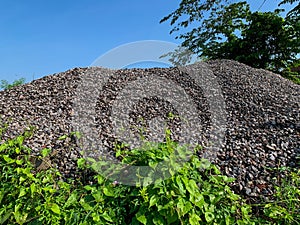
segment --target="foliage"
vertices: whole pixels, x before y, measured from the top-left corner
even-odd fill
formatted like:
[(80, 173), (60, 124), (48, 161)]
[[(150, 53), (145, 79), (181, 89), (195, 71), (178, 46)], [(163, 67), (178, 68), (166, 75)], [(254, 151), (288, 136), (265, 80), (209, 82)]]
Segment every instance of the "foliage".
[(280, 186), (275, 186), (276, 193), (275, 194), (275, 200), (271, 202), (264, 205), (264, 211), (266, 216), (273, 219), (280, 224), (295, 224), (299, 223), (300, 219), (300, 169), (296, 170), (291, 170), (289, 174), (290, 176), (289, 180), (285, 179), (282, 181)]
[(0, 85), (0, 88), (5, 90), (6, 89), (10, 89), (16, 86), (17, 86), (21, 85), (25, 83), (25, 78), (21, 78), (14, 81), (14, 82), (10, 84), (7, 80), (1, 80), (0, 83), (1, 81)]
[[(244, 26), (243, 22), (241, 18), (245, 19), (249, 10), (249, 6), (246, 2), (242, 2), (226, 5), (230, 1), (224, 1), (219, 0), (215, 1), (208, 0), (203, 3), (203, 1), (192, 0), (190, 1), (182, 1), (178, 9), (161, 20), (161, 23), (171, 19), (170, 24), (174, 26), (170, 33), (178, 32), (180, 29), (184, 29), (190, 26), (195, 27), (190, 31), (176, 36), (176, 39), (184, 39), (182, 46), (201, 56), (205, 56), (206, 54), (201, 52), (208, 51), (210, 47), (214, 46), (219, 41), (223, 38), (233, 38), (236, 36), (234, 32), (240, 29)], [(180, 19), (185, 16), (182, 22)]]
[(282, 72), (282, 76), (293, 81), (295, 83), (300, 85), (300, 60), (299, 60), (295, 62), (289, 66)]
[(276, 222), (276, 224), (299, 224), (300, 220), (300, 172), (299, 168), (280, 167), (270, 169), (276, 172), (276, 171), (280, 174), (284, 171), (288, 174), (288, 178), (280, 178), (280, 175), (272, 179), (279, 181), (274, 183), (275, 191), (273, 198), (267, 202), (260, 204), (254, 205), (259, 207), (263, 212), (264, 216), (270, 221)]
[(233, 40), (229, 40), (222, 45), (221, 45), (219, 49), (211, 55), (211, 58), (231, 58), (256, 68), (264, 68), (278, 73), (289, 64), (293, 62), (296, 58), (296, 54), (300, 52), (299, 46), (300, 42), (300, 33), (295, 31), (295, 27), (287, 24), (283, 18), (279, 16), (278, 12), (268, 12), (264, 13), (256, 12), (255, 13), (251, 13), (247, 19), (249, 23), (242, 32), (241, 37)]
[[(30, 149), (23, 145), (23, 141), (32, 134), (30, 130), (12, 140), (5, 141), (1, 139), (0, 152), (0, 167), (2, 171), (0, 175), (0, 224), (117, 224), (256, 224), (268, 224), (267, 220), (260, 218), (252, 218), (251, 213), (251, 207), (242, 198), (231, 191), (228, 185), (233, 179), (222, 175), (217, 167), (194, 155), (180, 168), (176, 168), (177, 172), (168, 179), (155, 182), (147, 186), (141, 186), (141, 182), (135, 186), (126, 186), (116, 181), (112, 181), (98, 174), (91, 178), (92, 184), (81, 181), (81, 185), (74, 185), (74, 180), (63, 181), (59, 172), (54, 168), (39, 172), (35, 171), (35, 167), (30, 162)], [(136, 165), (150, 165), (155, 166), (160, 161), (173, 152), (174, 148), (182, 149), (170, 140), (151, 148), (149, 152), (135, 150), (131, 152), (125, 151), (121, 146), (116, 152), (123, 162)], [(265, 206), (267, 215), (271, 222), (278, 218), (280, 223), (285, 221), (294, 222), (299, 222), (299, 218), (294, 214), (286, 220), (280, 217), (285, 207), (281, 201), (274, 203), (269, 203)], [(287, 198), (299, 198), (299, 174), (291, 174), (298, 183), (289, 184), (289, 189), (278, 189), (278, 195), (287, 196), (282, 201), (288, 203)], [(83, 170), (88, 170), (93, 167), (83, 158), (78, 160), (78, 166)], [(50, 151), (43, 149), (41, 157), (45, 157)], [(291, 208), (286, 208), (289, 213)]]
[[(299, 22), (300, 10), (300, 3), (297, 5), (287, 13), (287, 17), (286, 18), (295, 22)], [(299, 2), (299, 0), (284, 0), (280, 2), (279, 7), (280, 5), (289, 4), (293, 4), (297, 2)]]
[(105, 209), (102, 204), (98, 204), (96, 195), (87, 192), (94, 188), (90, 186), (83, 187), (76, 189), (72, 182), (64, 182), (61, 177), (58, 171), (54, 168), (49, 169), (45, 171), (36, 172), (30, 160), (30, 150), (22, 144), (25, 138), (30, 136), (30, 132), (25, 132), (25, 134), (14, 139), (4, 142), (0, 147), (0, 167), (2, 168), (0, 190), (0, 224), (112, 224), (108, 215), (109, 209)]
[[(183, 0), (180, 4), (179, 8), (164, 18), (159, 22), (164, 22), (168, 20), (173, 27), (170, 33), (184, 31), (175, 38), (183, 39), (182, 46), (187, 48), (201, 58), (209, 59), (224, 58), (236, 60), (247, 64), (253, 67), (268, 69), (278, 73), (282, 72), (286, 67), (297, 59), (297, 54), (300, 53), (300, 28), (299, 15), (295, 17), (288, 17), (285, 19), (280, 16), (281, 9), (277, 9), (273, 12), (251, 12), (249, 4), (245, 1), (238, 1), (234, 3), (229, 3), (229, 1), (209, 1), (201, 1), (193, 0), (187, 1)], [(185, 32), (189, 27), (193, 28), (189, 31)]]

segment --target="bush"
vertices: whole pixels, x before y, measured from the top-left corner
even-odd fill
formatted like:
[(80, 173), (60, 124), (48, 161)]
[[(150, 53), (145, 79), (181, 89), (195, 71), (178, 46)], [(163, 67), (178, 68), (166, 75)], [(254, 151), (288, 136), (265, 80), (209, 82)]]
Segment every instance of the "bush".
[[(135, 149), (127, 152), (120, 144), (116, 149), (116, 156), (125, 163), (129, 165), (148, 165), (155, 171), (159, 167), (157, 162), (166, 161), (169, 169), (163, 172), (169, 173), (171, 176), (167, 179), (154, 182), (146, 186), (141, 185), (149, 178), (140, 174), (140, 181), (134, 186), (127, 186), (117, 181), (113, 181), (101, 175), (97, 174), (91, 178), (92, 184), (81, 181), (80, 185), (75, 184), (74, 180), (63, 181), (61, 174), (54, 167), (44, 171), (37, 172), (34, 166), (31, 162), (32, 156), (29, 149), (23, 145), (23, 141), (32, 134), (32, 130), (28, 130), (22, 135), (12, 140), (1, 141), (0, 150), (0, 166), (1, 170), (0, 179), (0, 224), (117, 224), (234, 224), (255, 224), (258, 220), (260, 224), (266, 224), (267, 220), (251, 216), (251, 207), (239, 196), (231, 191), (228, 185), (234, 179), (221, 175), (217, 167), (193, 154), (190, 159), (180, 167), (174, 157), (174, 153), (184, 156), (186, 149), (166, 137), (166, 142), (156, 145), (147, 143), (144, 149)], [(80, 158), (77, 165), (83, 172), (100, 166), (96, 163), (90, 164), (88, 159)], [(51, 150), (43, 149), (38, 157), (42, 160)], [(273, 221), (270, 212), (279, 211), (266, 205), (267, 213)], [(292, 192), (296, 191), (299, 194), (297, 189), (288, 189)], [(294, 222), (298, 217), (294, 215), (294, 220), (288, 220)]]

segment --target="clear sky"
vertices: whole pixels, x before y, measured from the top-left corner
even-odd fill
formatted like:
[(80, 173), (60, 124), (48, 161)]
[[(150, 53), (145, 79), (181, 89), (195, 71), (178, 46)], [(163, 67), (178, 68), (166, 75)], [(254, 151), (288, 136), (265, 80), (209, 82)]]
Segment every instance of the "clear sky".
[[(169, 35), (170, 27), (167, 22), (159, 25), (160, 20), (178, 7), (180, 0), (108, 0), (30, 0), (0, 0), (0, 79), (11, 81), (24, 77), (27, 82), (53, 73), (60, 72), (76, 67), (87, 67), (97, 58), (108, 51), (120, 45), (143, 40), (156, 40), (172, 42), (180, 45), (180, 40), (175, 40), (175, 35)], [(261, 11), (273, 10), (280, 0), (267, 0), (261, 9)], [(250, 3), (253, 10), (257, 10), (264, 1), (260, 0), (251, 0)]]

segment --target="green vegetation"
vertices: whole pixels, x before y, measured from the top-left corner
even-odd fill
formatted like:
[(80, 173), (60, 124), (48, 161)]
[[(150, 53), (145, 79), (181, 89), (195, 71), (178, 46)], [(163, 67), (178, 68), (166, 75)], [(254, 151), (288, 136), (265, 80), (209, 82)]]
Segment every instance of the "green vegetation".
[(14, 81), (14, 82), (10, 84), (7, 80), (1, 80), (0, 83), (0, 89), (4, 89), (4, 90), (13, 88), (13, 87), (21, 85), (25, 83), (25, 78), (21, 78)]
[[(12, 140), (3, 141), (1, 137), (0, 154), (0, 166), (1, 170), (0, 179), (0, 224), (88, 224), (209, 224), (300, 224), (300, 192), (299, 188), (300, 176), (299, 170), (290, 173), (289, 177), (282, 181), (282, 186), (276, 187), (277, 193), (274, 200), (258, 206), (263, 210), (263, 215), (253, 215), (252, 206), (248, 204), (239, 196), (231, 191), (228, 185), (234, 179), (221, 175), (217, 167), (194, 155), (180, 168), (172, 156), (175, 150), (180, 155), (184, 156), (185, 147), (180, 147), (167, 136), (166, 142), (158, 145), (147, 144), (147, 151), (142, 151), (135, 149), (130, 152), (124, 150), (123, 146), (119, 145), (116, 149), (116, 155), (125, 163), (132, 165), (149, 165), (153, 169), (157, 168), (158, 162), (164, 160), (171, 166), (167, 172), (171, 174), (169, 179), (157, 181), (147, 186), (142, 186), (143, 179), (134, 186), (125, 186), (116, 181), (112, 181), (98, 174), (88, 179), (93, 180), (93, 184), (88, 184), (84, 177), (79, 180), (71, 180), (63, 181), (59, 172), (54, 167), (44, 171), (37, 172), (31, 162), (30, 149), (23, 145), (23, 141), (33, 133), (29, 130)], [(77, 163), (83, 174), (91, 169), (94, 165), (87, 162), (88, 160), (81, 158)], [(47, 156), (51, 150), (43, 149), (38, 157), (42, 158)], [(3, 128), (0, 133), (4, 132)]]
[(275, 192), (275, 199), (269, 203), (260, 205), (263, 206), (264, 214), (278, 224), (300, 224), (300, 205), (299, 207), (300, 199), (300, 170), (293, 170), (290, 168), (277, 168), (280, 170), (285, 170), (289, 171), (289, 179), (283, 179), (280, 186), (275, 185), (276, 194)]
[(282, 76), (293, 81), (294, 83), (299, 84), (300, 84), (300, 59), (298, 60), (290, 66), (285, 69), (282, 73)]
[[(222, 0), (210, 1), (212, 0), (200, 1), (194, 0), (188, 1), (182, 0), (178, 9), (162, 19), (161, 22), (169, 21), (173, 28), (169, 33), (182, 32), (176, 38), (183, 40), (181, 46), (189, 50), (198, 56), (203, 59), (232, 59), (256, 68), (267, 69), (280, 74), (296, 82), (299, 82), (293, 74), (287, 73), (288, 68), (292, 66), (295, 62), (299, 60), (300, 47), (300, 3), (288, 13), (284, 19), (281, 14), (284, 10), (278, 8), (271, 12), (250, 11), (250, 5), (245, 1), (239, 1), (232, 3), (227, 0)], [(172, 61), (184, 62), (185, 58), (181, 59), (182, 55), (174, 52), (168, 55), (173, 57)], [(298, 2), (300, 0), (285, 0), (280, 2), (279, 6), (283, 4), (290, 4)], [(188, 30), (191, 26), (192, 30)]]

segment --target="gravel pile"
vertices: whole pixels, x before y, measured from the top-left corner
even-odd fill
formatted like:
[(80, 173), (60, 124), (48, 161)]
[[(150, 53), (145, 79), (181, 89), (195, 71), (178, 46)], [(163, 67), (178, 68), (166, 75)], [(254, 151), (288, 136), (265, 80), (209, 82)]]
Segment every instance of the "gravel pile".
[[(78, 141), (74, 135), (62, 140), (58, 139), (63, 135), (70, 134), (78, 128), (78, 123), (85, 123), (86, 116), (82, 121), (78, 120), (79, 113), (76, 107), (76, 99), (84, 98), (87, 103), (93, 99), (88, 93), (97, 97), (91, 108), (86, 110), (92, 110), (95, 115), (90, 118), (92, 128), (97, 137), (102, 142), (103, 151), (111, 155), (114, 143), (119, 141), (115, 134), (112, 108), (113, 104), (121, 112), (124, 105), (116, 106), (116, 101), (122, 102), (118, 96), (124, 89), (128, 89), (132, 92), (142, 92), (143, 85), (129, 86), (139, 79), (155, 76), (164, 80), (162, 89), (177, 92), (172, 88), (167, 89), (175, 84), (187, 93), (197, 110), (195, 125), (198, 133), (190, 136), (193, 140), (205, 147), (202, 156), (210, 148), (211, 142), (215, 142), (214, 157), (210, 159), (219, 166), (223, 174), (237, 178), (236, 182), (231, 185), (236, 192), (252, 198), (273, 195), (271, 186), (275, 172), (269, 169), (284, 166), (299, 167), (300, 145), (300, 87), (276, 74), (264, 70), (254, 69), (238, 62), (227, 60), (216, 60), (192, 65), (185, 68), (128, 69), (113, 71), (100, 68), (77, 68), (61, 73), (42, 78), (12, 89), (0, 92), (0, 114), (2, 122), (9, 122), (9, 127), (3, 138), (10, 138), (22, 133), (28, 126), (34, 126), (36, 129), (32, 138), (28, 139), (24, 144), (33, 149), (33, 155), (38, 154), (41, 149), (46, 148), (52, 149), (49, 159), (50, 163), (36, 162), (37, 168), (42, 169), (48, 165), (56, 166), (65, 177), (76, 177), (81, 175), (75, 170), (77, 157), (81, 157)], [(145, 128), (143, 135), (150, 140), (161, 139), (155, 134), (159, 133), (164, 120), (172, 132), (172, 137), (176, 140), (180, 140), (185, 120), (180, 117), (167, 117), (170, 112), (175, 115), (180, 115), (180, 111), (171, 103), (161, 98), (148, 96), (131, 105), (128, 121), (131, 125), (133, 132), (140, 128)], [(79, 85), (91, 74), (101, 77), (108, 73), (112, 74), (99, 92), (84, 92), (90, 89)], [(192, 79), (187, 73), (190, 69), (203, 70), (204, 67), (212, 73), (213, 81), (219, 85), (210, 82), (206, 73), (207, 84), (203, 78), (201, 84)], [(225, 119), (223, 125), (211, 119), (215, 112), (215, 120)], [(208, 96), (206, 92), (215, 93), (215, 96)], [(88, 85), (94, 85), (92, 80)]]

